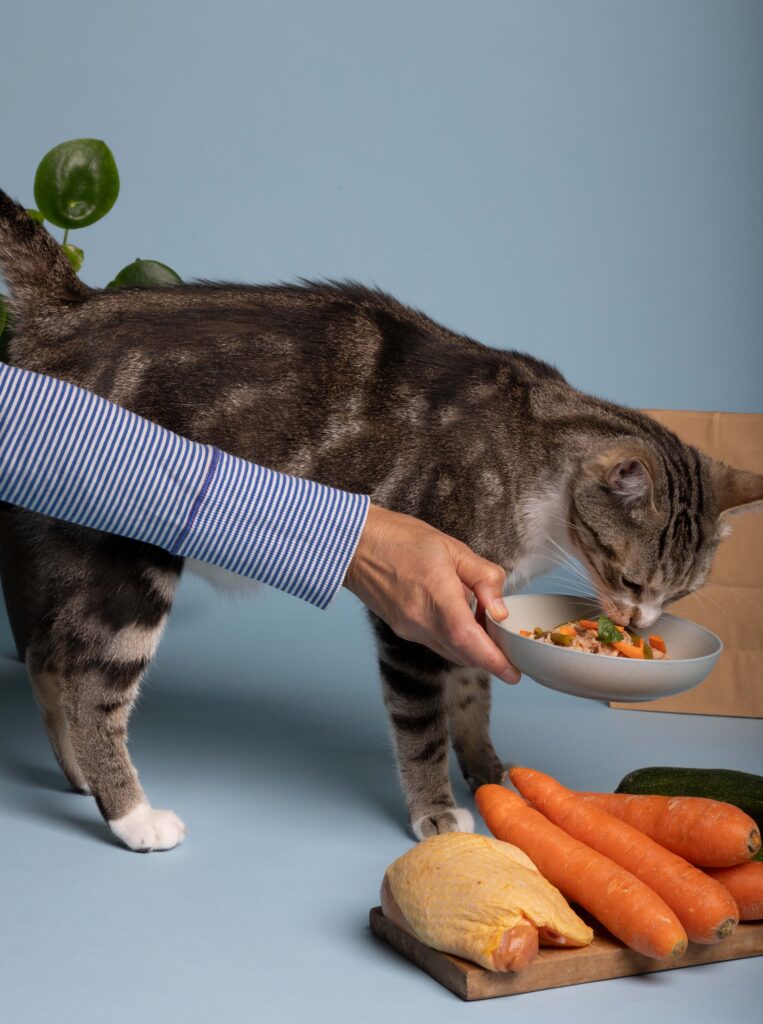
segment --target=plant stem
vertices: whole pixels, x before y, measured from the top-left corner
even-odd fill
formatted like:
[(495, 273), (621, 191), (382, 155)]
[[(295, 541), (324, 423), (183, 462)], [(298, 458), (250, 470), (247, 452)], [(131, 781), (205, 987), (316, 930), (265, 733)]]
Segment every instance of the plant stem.
[(67, 227), (64, 232), (63, 243), (61, 244), (66, 245), (68, 240), (69, 229)]

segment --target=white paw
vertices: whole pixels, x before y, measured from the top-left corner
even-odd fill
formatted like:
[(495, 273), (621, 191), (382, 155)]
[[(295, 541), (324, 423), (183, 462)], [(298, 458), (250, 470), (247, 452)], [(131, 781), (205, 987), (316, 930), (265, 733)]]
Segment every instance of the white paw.
[(467, 809), (454, 807), (417, 818), (411, 823), (412, 831), (419, 841), (432, 835), (449, 832), (474, 832), (474, 819), (472, 815)]
[(456, 807), (452, 812), (456, 819), (457, 826), (456, 831), (463, 832), (474, 832), (475, 823), (473, 815), (468, 809)]
[(146, 803), (140, 803), (122, 818), (110, 821), (109, 825), (114, 834), (133, 851), (148, 852), (154, 850), (169, 850), (182, 843), (186, 835), (186, 828), (182, 820), (171, 810), (156, 810)]

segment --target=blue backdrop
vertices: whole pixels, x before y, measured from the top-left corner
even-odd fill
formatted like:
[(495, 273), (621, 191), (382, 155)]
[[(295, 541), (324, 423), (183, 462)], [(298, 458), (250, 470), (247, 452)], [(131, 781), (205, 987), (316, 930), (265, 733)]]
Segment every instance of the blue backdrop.
[[(758, 1), (524, 2), (238, 0), (110, 3), (25, 0), (3, 13), (0, 92), (1, 186), (31, 206), (34, 168), (50, 146), (75, 136), (103, 137), (114, 151), (123, 180), (119, 202), (104, 221), (70, 238), (86, 251), (83, 279), (100, 286), (136, 256), (166, 261), (185, 277), (268, 282), (304, 276), (352, 277), (381, 286), (448, 325), (494, 345), (524, 348), (557, 364), (573, 383), (611, 399), (642, 406), (762, 412), (763, 254), (763, 7)], [(64, 793), (19, 665), (0, 659), (0, 812), (2, 816), (0, 980), (3, 1006), (15, 1022), (131, 1020), (240, 1021), (463, 1019), (458, 1001), (370, 940), (363, 923), (384, 869), (408, 844), (368, 632), (359, 606), (345, 594), (327, 614), (270, 593), (257, 605), (225, 603), (186, 583), (134, 722), (131, 747), (153, 802), (176, 809), (191, 827), (187, 844), (166, 856), (134, 857), (109, 844), (92, 802)], [(619, 712), (557, 695), (525, 681), (517, 688), (496, 687), (494, 736), (500, 752), (587, 788), (606, 788), (637, 765), (666, 762), (760, 769), (760, 722)], [(564, 1010), (568, 1019), (609, 1020), (614, 997), (624, 1020), (668, 1020), (691, 999), (695, 1021), (729, 1019), (759, 1003), (759, 978), (750, 962), (546, 993), (471, 1008), (481, 1020), (544, 1020)], [(3, 620), (0, 656), (11, 647)]]

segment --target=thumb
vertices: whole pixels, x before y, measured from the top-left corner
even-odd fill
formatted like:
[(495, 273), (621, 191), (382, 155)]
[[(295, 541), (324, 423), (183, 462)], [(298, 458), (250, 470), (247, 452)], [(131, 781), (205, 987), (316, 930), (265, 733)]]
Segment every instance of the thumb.
[(494, 619), (500, 621), (506, 618), (508, 614), (503, 597), (506, 574), (502, 567), (479, 556), (465, 546), (460, 552), (456, 560), (456, 571), (463, 584), (474, 593), (480, 605), (488, 610)]

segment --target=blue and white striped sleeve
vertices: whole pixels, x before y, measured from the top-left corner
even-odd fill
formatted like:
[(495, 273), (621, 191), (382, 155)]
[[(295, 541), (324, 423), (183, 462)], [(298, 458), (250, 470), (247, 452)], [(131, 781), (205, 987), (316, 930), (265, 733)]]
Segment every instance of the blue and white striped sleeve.
[(266, 583), (324, 609), (339, 590), (365, 523), (370, 498), (274, 471), (180, 436), (83, 389), (53, 378), (0, 363), (0, 500), (70, 522), (148, 542), (179, 555), (193, 557)]

